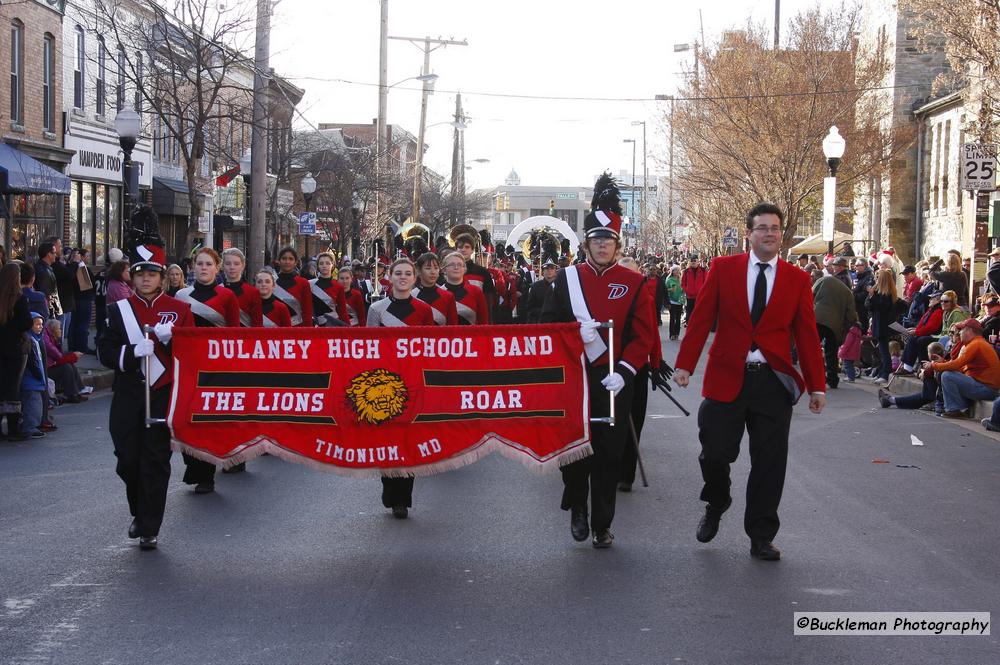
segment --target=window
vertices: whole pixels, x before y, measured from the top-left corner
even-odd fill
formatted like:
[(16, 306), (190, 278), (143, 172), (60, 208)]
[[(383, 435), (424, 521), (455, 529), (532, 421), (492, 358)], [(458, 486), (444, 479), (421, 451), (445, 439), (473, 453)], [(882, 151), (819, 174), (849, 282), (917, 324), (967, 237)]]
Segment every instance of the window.
[(162, 120), (158, 113), (153, 121), (152, 155), (155, 159), (160, 157), (160, 143), (162, 136)]
[(55, 37), (47, 32), (44, 37), (43, 48), (43, 119), (44, 131), (55, 132), (55, 57)]
[(10, 86), (10, 114), (11, 122), (17, 124), (23, 124), (23, 46), (24, 26), (20, 21), (14, 20), (11, 25), (11, 63)]
[(941, 175), (942, 207), (947, 209), (949, 202), (949, 176), (950, 170), (948, 164), (950, 160), (951, 150), (951, 137), (952, 125), (951, 120), (946, 120), (944, 127), (943, 161)]
[(106, 110), (106, 73), (107, 69), (106, 64), (107, 54), (106, 45), (103, 37), (98, 37), (97, 79), (95, 83), (96, 87), (96, 113), (99, 115), (104, 115)]
[(134, 110), (138, 113), (142, 113), (142, 83), (144, 74), (143, 69), (143, 61), (142, 54), (137, 52), (135, 61), (136, 65), (136, 76), (134, 102)]
[(82, 26), (76, 26), (76, 44), (74, 62), (74, 107), (78, 109), (83, 109), (84, 105), (84, 86), (85, 56), (85, 34)]
[(118, 76), (116, 90), (116, 110), (123, 110), (125, 101), (125, 89), (126, 71), (127, 63), (124, 49), (119, 47), (117, 55), (117, 64)]

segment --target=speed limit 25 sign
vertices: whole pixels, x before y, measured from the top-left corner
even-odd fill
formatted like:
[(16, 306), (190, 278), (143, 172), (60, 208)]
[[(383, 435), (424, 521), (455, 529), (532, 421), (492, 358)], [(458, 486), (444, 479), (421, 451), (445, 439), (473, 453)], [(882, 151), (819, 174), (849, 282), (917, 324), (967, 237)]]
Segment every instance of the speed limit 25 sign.
[(996, 185), (998, 164), (997, 165), (998, 144), (967, 143), (962, 145), (961, 164), (962, 188), (966, 190), (993, 191), (997, 189)]

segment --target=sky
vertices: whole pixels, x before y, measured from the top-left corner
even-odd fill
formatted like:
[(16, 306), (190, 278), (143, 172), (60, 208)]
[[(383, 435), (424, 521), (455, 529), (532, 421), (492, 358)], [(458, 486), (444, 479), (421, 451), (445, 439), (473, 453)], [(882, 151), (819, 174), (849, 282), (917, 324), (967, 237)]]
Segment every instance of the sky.
[[(431, 71), (439, 76), (428, 104), (425, 164), (446, 177), (450, 177), (455, 91), (461, 91), (468, 125), (464, 138), (468, 188), (500, 186), (513, 167), (524, 185), (591, 186), (600, 171), (632, 171), (632, 146), (623, 140), (636, 138), (636, 173), (642, 174), (642, 126), (632, 126), (633, 121), (646, 121), (647, 167), (650, 175), (666, 172), (667, 143), (664, 119), (669, 103), (648, 101), (538, 100), (480, 94), (649, 99), (674, 92), (685, 68), (691, 69), (691, 52), (674, 52), (674, 44), (699, 42), (703, 22), (705, 40), (711, 45), (725, 29), (743, 27), (748, 18), (772, 28), (775, 8), (773, 0), (616, 0), (506, 0), (502, 3), (471, 0), (389, 0), (389, 35), (411, 37), (437, 37), (468, 41), (468, 46), (448, 46), (431, 53)], [(296, 124), (301, 129), (324, 122), (369, 123), (378, 115), (379, 0), (280, 0), (272, 17), (271, 67), (306, 91)], [(417, 135), (420, 111), (420, 82), (411, 80), (394, 87), (388, 94), (388, 120)], [(423, 60), (422, 50), (407, 41), (388, 41), (388, 85), (419, 75)], [(797, 12), (817, 5), (817, 0), (781, 0), (783, 25)], [(489, 159), (489, 164), (472, 164), (474, 159)], [(818, 0), (824, 6), (834, 0)]]

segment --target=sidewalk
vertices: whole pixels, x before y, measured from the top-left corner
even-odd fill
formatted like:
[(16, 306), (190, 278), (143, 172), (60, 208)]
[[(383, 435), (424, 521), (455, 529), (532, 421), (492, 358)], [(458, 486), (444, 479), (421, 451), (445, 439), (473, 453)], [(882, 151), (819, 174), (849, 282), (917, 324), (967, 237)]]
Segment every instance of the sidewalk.
[(112, 384), (114, 376), (114, 371), (103, 366), (99, 361), (95, 355), (85, 354), (76, 363), (82, 382), (86, 386), (90, 386), (96, 391), (110, 388)]

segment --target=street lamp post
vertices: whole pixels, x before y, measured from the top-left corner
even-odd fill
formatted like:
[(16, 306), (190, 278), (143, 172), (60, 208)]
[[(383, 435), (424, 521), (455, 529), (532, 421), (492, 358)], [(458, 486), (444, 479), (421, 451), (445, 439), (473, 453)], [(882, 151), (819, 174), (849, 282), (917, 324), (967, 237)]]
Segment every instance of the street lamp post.
[(836, 175), (846, 147), (846, 142), (840, 135), (837, 126), (831, 126), (828, 134), (822, 142), (823, 151), (829, 168), (830, 176), (824, 179), (823, 234), (828, 243), (828, 253), (832, 255), (834, 250), (835, 229), (836, 191)]
[(245, 223), (249, 226), (252, 208), (251, 205), (252, 186), (251, 174), (252, 162), (251, 151), (247, 151), (241, 158), (239, 162), (241, 176), (243, 180), (245, 193), (244, 200), (244, 215)]
[(635, 200), (635, 175), (636, 153), (636, 139), (624, 139), (623, 143), (632, 143), (632, 179), (630, 197), (630, 208), (629, 213), (630, 221), (630, 225), (634, 224)]
[(122, 229), (126, 230), (126, 224), (131, 216), (135, 196), (137, 192), (132, 191), (133, 178), (132, 177), (133, 165), (131, 157), (141, 130), (141, 119), (138, 113), (127, 107), (118, 111), (114, 123), (115, 129), (119, 137), (119, 142), (123, 152), (122, 172), (123, 188)]
[(631, 125), (636, 126), (641, 125), (643, 129), (643, 136), (642, 140), (643, 148), (643, 186), (640, 213), (640, 217), (644, 229), (647, 219), (647, 192), (648, 182), (647, 159), (646, 134), (646, 121), (632, 121)]
[[(317, 182), (309, 171), (300, 181), (300, 187), (305, 204), (305, 212), (311, 212), (311, 200), (317, 188)], [(305, 255), (307, 262), (310, 256), (309, 247), (310, 234), (305, 234)]]

